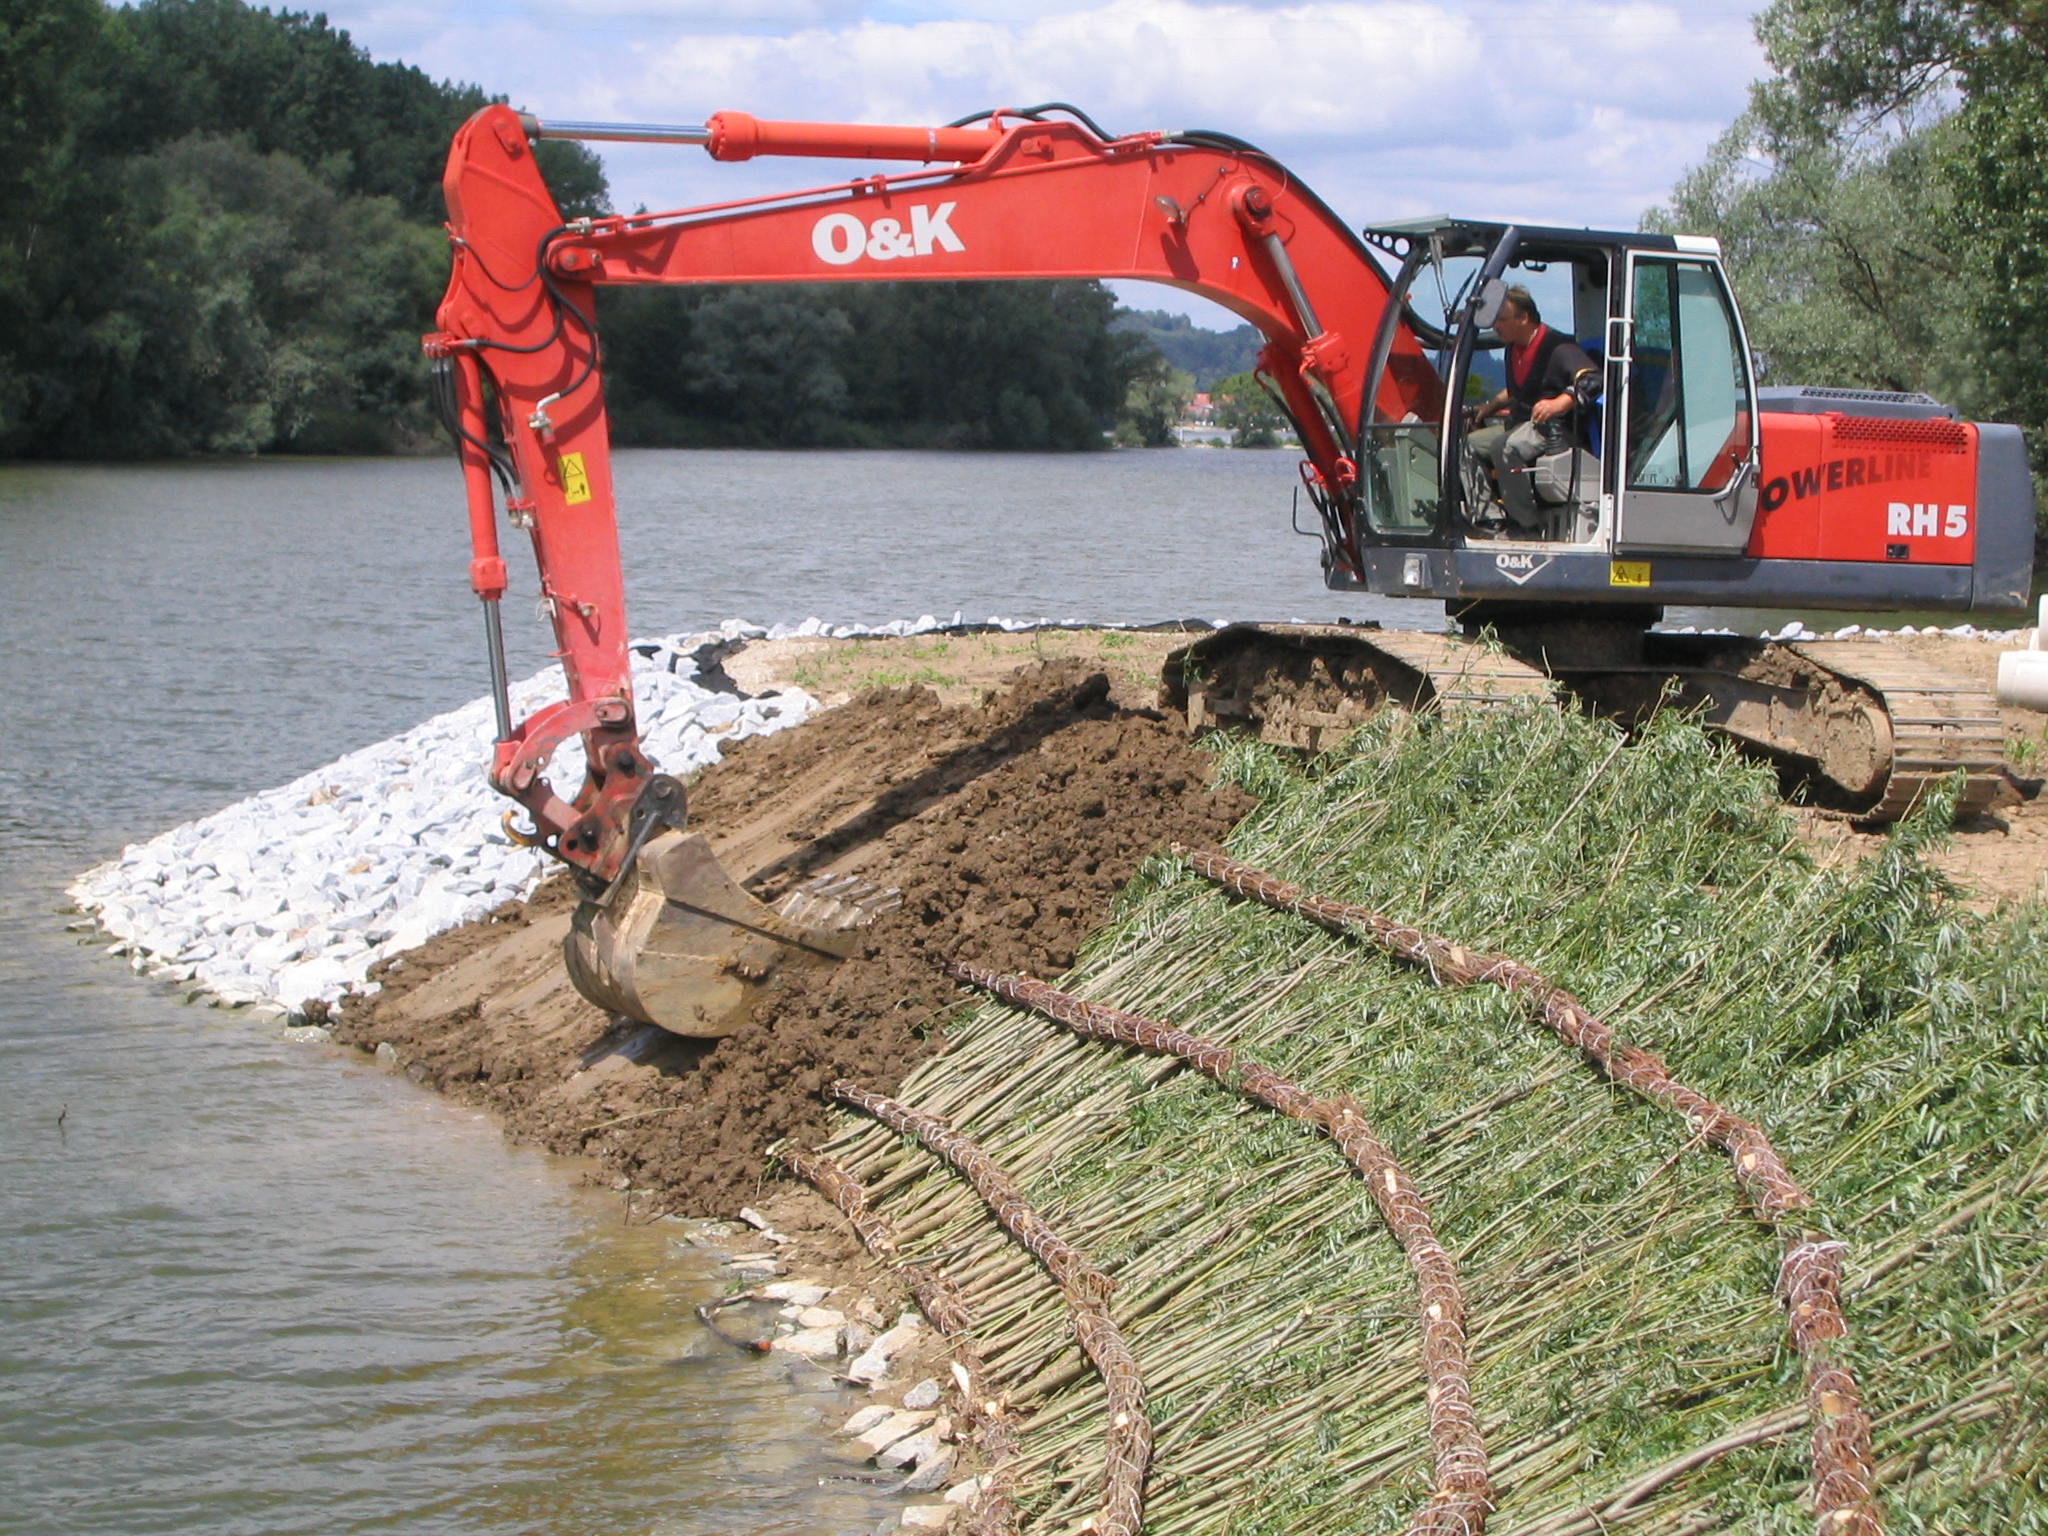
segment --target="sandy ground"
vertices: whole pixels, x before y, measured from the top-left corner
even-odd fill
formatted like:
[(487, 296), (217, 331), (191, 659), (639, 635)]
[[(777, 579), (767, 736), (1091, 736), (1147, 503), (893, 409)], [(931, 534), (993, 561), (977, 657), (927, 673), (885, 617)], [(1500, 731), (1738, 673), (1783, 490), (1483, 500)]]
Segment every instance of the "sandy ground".
[[(496, 1112), (515, 1138), (594, 1158), (604, 1177), (645, 1192), (643, 1208), (719, 1217), (762, 1203), (818, 1245), (817, 1262), (841, 1264), (850, 1256), (837, 1218), (766, 1182), (772, 1147), (817, 1138), (826, 1121), (820, 1090), (841, 1075), (888, 1092), (913, 1063), (946, 1044), (933, 1027), (956, 993), (934, 970), (945, 957), (1056, 976), (1144, 856), (1167, 842), (1216, 842), (1249, 805), (1236, 790), (1211, 791), (1210, 758), (1189, 744), (1180, 718), (1155, 706), (1159, 659), (1186, 636), (1079, 631), (754, 644), (725, 659), (726, 672), (748, 693), (794, 682), (836, 705), (795, 730), (739, 744), (691, 788), (691, 815), (735, 876), (768, 899), (819, 873), (849, 871), (904, 889), (906, 904), (866, 934), (859, 962), (790, 979), (728, 1040), (703, 1043), (612, 1020), (574, 994), (558, 960), (573, 901), (566, 884), (436, 940), (392, 967), (376, 997), (347, 1004), (332, 1024), (339, 1039), (368, 1050), (386, 1044), (413, 1079)], [(1976, 905), (2048, 894), (2048, 797), (2024, 799), (1963, 825), (1938, 859)], [(2016, 711), (2007, 715), (2009, 759), (2023, 777), (2048, 770), (2048, 718)], [(1976, 641), (1918, 638), (1899, 641), (1991, 684), (1999, 647)], [(1882, 846), (1883, 837), (1815, 816), (1805, 829), (1823, 859), (1854, 858)]]
[[(2048, 796), (2037, 794), (2000, 806), (1961, 825), (1947, 847), (1933, 854), (1933, 860), (1957, 882), (1973, 905), (1981, 907), (2028, 897), (2048, 897)], [(1994, 692), (1999, 655), (2010, 647), (2002, 643), (1933, 636), (1895, 637), (1892, 642)], [(2048, 715), (2008, 707), (2001, 711), (2005, 727), (2007, 762), (2022, 786), (2032, 793), (2048, 770)], [(1861, 857), (1883, 846), (1884, 834), (1863, 832), (1841, 821), (1808, 819), (1805, 831), (1824, 858)]]
[(1156, 706), (1160, 663), (1169, 651), (1189, 641), (1194, 632), (1172, 627), (1155, 630), (1109, 632), (1092, 629), (1044, 629), (843, 641), (818, 638), (752, 642), (724, 662), (726, 673), (749, 694), (792, 683), (834, 707), (870, 688), (908, 685), (929, 688), (946, 704), (974, 704), (1021, 668), (1037, 663), (1074, 660), (1103, 673), (1118, 704), (1140, 710)]

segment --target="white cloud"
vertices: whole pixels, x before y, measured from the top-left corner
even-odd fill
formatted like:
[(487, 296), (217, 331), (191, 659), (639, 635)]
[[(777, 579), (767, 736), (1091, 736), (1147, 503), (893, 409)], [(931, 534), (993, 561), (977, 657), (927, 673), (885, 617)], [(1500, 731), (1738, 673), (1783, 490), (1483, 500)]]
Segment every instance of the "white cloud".
[[(1757, 60), (1743, 23), (1726, 17), (1699, 24), (1671, 5), (1631, 4), (1519, 9), (1492, 23), (1454, 7), (1391, 0), (1262, 6), (1165, 0), (1113, 0), (1015, 23), (957, 20), (903, 24), (868, 21), (777, 36), (693, 36), (650, 47), (638, 72), (613, 73), (610, 89), (621, 108), (672, 116), (686, 102), (693, 119), (727, 105), (766, 115), (912, 123), (944, 121), (971, 109), (1061, 99), (1083, 106), (1112, 131), (1201, 125), (1250, 137), (1286, 161), (1340, 166), (1338, 186), (1315, 183), (1361, 216), (1383, 211), (1381, 186), (1415, 195), (1418, 171), (1432, 179), (1427, 205), (1474, 207), (1471, 191), (1530, 183), (1557, 184), (1568, 196), (1546, 216), (1557, 222), (1631, 223), (1643, 204), (1661, 195), (1739, 109)], [(1461, 168), (1458, 151), (1482, 151), (1485, 158)], [(662, 188), (689, 199), (680, 174)], [(811, 179), (795, 166), (781, 184)]]
[[(1741, 109), (1761, 62), (1744, 12), (1695, 0), (1503, 0), (1487, 5), (1421, 0), (1216, 0), (1048, 0), (1023, 19), (991, 0), (572, 0), (546, 8), (513, 0), (428, 0), (425, 8), (328, 11), (382, 57), (401, 56), (438, 75), (473, 80), (554, 117), (698, 123), (718, 109), (830, 121), (941, 123), (975, 110), (1061, 99), (1082, 106), (1111, 132), (1198, 126), (1250, 138), (1289, 165), (1352, 223), (1440, 210), (1559, 224), (1632, 227)], [(712, 164), (695, 149), (605, 150), (618, 206), (676, 207), (828, 182), (855, 172), (846, 162)]]

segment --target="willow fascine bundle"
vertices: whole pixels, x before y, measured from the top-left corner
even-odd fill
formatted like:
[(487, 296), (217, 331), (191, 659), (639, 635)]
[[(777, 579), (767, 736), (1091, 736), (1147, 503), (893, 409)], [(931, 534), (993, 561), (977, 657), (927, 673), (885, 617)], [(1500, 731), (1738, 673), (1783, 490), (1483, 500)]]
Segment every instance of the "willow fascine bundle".
[(831, 1096), (866, 1113), (904, 1135), (910, 1136), (941, 1156), (967, 1178), (1004, 1227), (1036, 1256), (1064, 1291), (1105, 1299), (1115, 1290), (1114, 1282), (1039, 1217), (1015, 1186), (979, 1145), (941, 1120), (842, 1079), (831, 1084)]
[(1001, 1401), (988, 1385), (987, 1374), (971, 1334), (971, 1315), (948, 1280), (936, 1267), (902, 1260), (894, 1233), (887, 1222), (872, 1210), (864, 1187), (833, 1159), (819, 1151), (796, 1151), (787, 1160), (791, 1170), (814, 1186), (845, 1215), (866, 1248), (900, 1272), (923, 1314), (947, 1337), (953, 1353), (955, 1378), (989, 1476), (976, 1502), (970, 1521), (971, 1536), (1012, 1536), (1019, 1523), (1007, 1473), (1019, 1450), (1016, 1435)]
[(1143, 1515), (1143, 1486), (1151, 1455), (1152, 1433), (1141, 1375), (1106, 1306), (1115, 1283), (1047, 1225), (977, 1143), (936, 1118), (842, 1079), (831, 1085), (832, 1097), (915, 1139), (949, 1163), (970, 1182), (1004, 1228), (1035, 1255), (1058, 1284), (1070, 1307), (1078, 1341), (1104, 1382), (1109, 1426), (1101, 1507), (1090, 1523), (1097, 1536), (1141, 1536)]
[(1473, 1408), (1465, 1343), (1463, 1298), (1454, 1261), (1438, 1242), (1426, 1203), (1348, 1096), (1323, 1101), (1257, 1063), (1240, 1061), (1231, 1049), (1171, 1025), (1090, 1002), (1034, 979), (955, 962), (943, 968), (950, 977), (1057, 1021), (1090, 1038), (1112, 1041), (1181, 1059), (1210, 1078), (1280, 1112), (1324, 1129), (1362, 1176), (1387, 1225), (1401, 1243), (1418, 1280), (1424, 1363), (1437, 1487), (1431, 1499), (1410, 1521), (1410, 1536), (1478, 1536), (1493, 1505), (1485, 1451)]
[(1527, 999), (1544, 1025), (1581, 1052), (1613, 1080), (1682, 1114), (1696, 1134), (1729, 1154), (1735, 1178), (1758, 1217), (1782, 1231), (1787, 1245), (1777, 1278), (1791, 1341), (1805, 1364), (1807, 1402), (1813, 1429), (1811, 1455), (1818, 1536), (1883, 1536), (1872, 1465), (1871, 1426), (1853, 1378), (1834, 1347), (1848, 1335), (1840, 1300), (1844, 1245), (1789, 1220), (1813, 1204), (1761, 1130), (1673, 1078), (1658, 1056), (1616, 1039), (1611, 1028), (1568, 992), (1512, 958), (1474, 951), (1362, 906), (1330, 900), (1212, 851), (1182, 851), (1189, 867), (1233, 893), (1299, 915), (1346, 936), (1363, 932), (1384, 949), (1427, 968), (1438, 984), (1492, 983)]
[[(791, 1170), (818, 1189), (846, 1216), (864, 1246), (877, 1257), (893, 1264), (898, 1264), (898, 1246), (890, 1225), (871, 1209), (865, 1189), (834, 1160), (821, 1152), (800, 1150), (789, 1155), (788, 1164)], [(945, 1331), (952, 1331), (927, 1309), (926, 1314)]]

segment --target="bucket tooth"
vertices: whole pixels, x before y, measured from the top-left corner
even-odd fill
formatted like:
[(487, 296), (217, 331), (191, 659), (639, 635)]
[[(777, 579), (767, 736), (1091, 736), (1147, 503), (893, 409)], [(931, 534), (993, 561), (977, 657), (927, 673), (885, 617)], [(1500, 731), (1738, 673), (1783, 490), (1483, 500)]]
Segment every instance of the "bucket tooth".
[(653, 839), (608, 902), (587, 901), (578, 908), (564, 943), (565, 962), (578, 992), (598, 1007), (690, 1037), (720, 1038), (741, 1027), (777, 976), (833, 965), (853, 951), (857, 930), (886, 909), (872, 903), (873, 887), (857, 880), (822, 895), (806, 885), (772, 908), (750, 895), (724, 870), (701, 835), (665, 832)]

